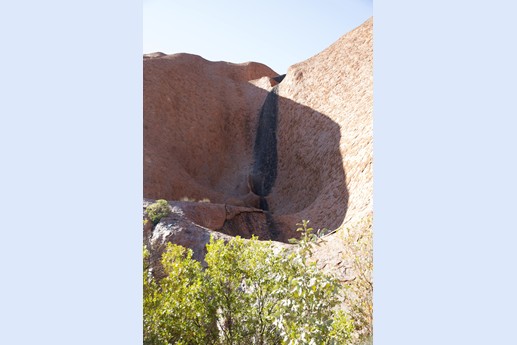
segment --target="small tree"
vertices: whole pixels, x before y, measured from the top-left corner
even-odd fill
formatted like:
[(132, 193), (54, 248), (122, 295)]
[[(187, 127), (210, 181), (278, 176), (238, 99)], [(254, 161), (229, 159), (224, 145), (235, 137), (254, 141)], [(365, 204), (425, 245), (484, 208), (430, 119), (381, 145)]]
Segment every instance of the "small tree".
[(343, 312), (336, 314), (335, 308), (339, 301), (338, 295), (340, 286), (336, 279), (319, 271), (314, 263), (307, 263), (305, 251), (284, 252), (276, 253), (269, 242), (260, 242), (255, 238), (245, 240), (237, 237), (227, 242), (212, 239), (207, 246), (206, 262), (208, 267), (203, 271), (200, 264), (192, 259), (192, 251), (176, 245), (169, 244), (161, 261), (168, 276), (159, 282), (155, 281), (149, 273), (144, 273), (144, 344), (211, 344), (232, 345), (243, 344), (258, 345), (281, 344), (347, 344), (351, 330), (351, 323)]
[(285, 298), (285, 292), (280, 289), (281, 282), (284, 277), (281, 271), (281, 258), (268, 247), (254, 238), (250, 241), (246, 241), (238, 237), (225, 244), (222, 240), (216, 241), (212, 240), (207, 246), (207, 253), (205, 260), (209, 266), (206, 271), (207, 281), (213, 294), (212, 302), (218, 311), (218, 327), (221, 332), (222, 344), (278, 344), (280, 340), (280, 333), (274, 323), (282, 311), (281, 301)]

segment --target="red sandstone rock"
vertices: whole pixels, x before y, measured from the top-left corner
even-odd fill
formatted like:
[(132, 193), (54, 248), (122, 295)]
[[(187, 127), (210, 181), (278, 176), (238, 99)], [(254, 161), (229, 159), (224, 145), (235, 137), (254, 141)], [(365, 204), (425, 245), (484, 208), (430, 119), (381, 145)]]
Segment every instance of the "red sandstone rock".
[(264, 65), (255, 63), (233, 64), (222, 62), (210, 62), (198, 56), (187, 54), (177, 54), (155, 58), (144, 59), (144, 197), (156, 199), (179, 200), (184, 197), (199, 200), (207, 198), (212, 202), (223, 203), (243, 199), (249, 192), (247, 185), (247, 177), (251, 160), (257, 115), (267, 91), (250, 83), (251, 80), (276, 76), (276, 73)]
[[(256, 209), (259, 204), (258, 196), (251, 192), (248, 180), (253, 164), (253, 152), (260, 110), (268, 93), (277, 82), (271, 79), (278, 75), (265, 65), (256, 63), (234, 64), (223, 62), (210, 62), (198, 56), (187, 54), (164, 55), (159, 53), (144, 56), (144, 197), (154, 199), (180, 200), (185, 197), (196, 200), (209, 199), (211, 203), (194, 203), (182, 206), (187, 228), (205, 228), (235, 235), (249, 236), (254, 233), (265, 239), (272, 236), (265, 213)], [(373, 105), (372, 18), (316, 56), (290, 67), (284, 80), (276, 86), (278, 96), (278, 124), (277, 133), (278, 167), (276, 180), (270, 194), (266, 197), (277, 233), (276, 239), (283, 241), (295, 236), (296, 223), (308, 218), (312, 227), (335, 229), (342, 225), (362, 218), (372, 210), (372, 112)], [(195, 240), (205, 243), (204, 235)], [(228, 212), (236, 214), (228, 219)]]
[[(373, 18), (342, 37), (327, 49), (307, 60), (290, 67), (285, 78), (279, 86), (280, 102), (279, 106), (280, 120), (278, 135), (279, 141), (279, 173), (276, 185), (270, 197), (276, 214), (291, 223), (297, 219), (309, 219), (314, 227), (338, 228), (342, 224), (361, 219), (372, 210), (373, 183), (372, 178), (372, 167), (373, 59)], [(286, 203), (282, 200), (296, 200), (296, 203)]]

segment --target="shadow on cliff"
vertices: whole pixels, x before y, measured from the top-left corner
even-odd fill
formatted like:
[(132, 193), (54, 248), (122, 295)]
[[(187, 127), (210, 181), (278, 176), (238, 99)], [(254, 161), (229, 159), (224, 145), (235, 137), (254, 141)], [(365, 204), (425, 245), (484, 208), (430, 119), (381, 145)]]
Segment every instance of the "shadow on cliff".
[[(258, 237), (286, 242), (289, 238), (298, 237), (296, 222), (309, 219), (311, 227), (334, 229), (341, 225), (347, 212), (349, 195), (340, 147), (341, 133), (339, 125), (326, 115), (282, 96), (282, 84), (275, 85), (271, 93), (248, 82), (232, 81), (231, 90), (218, 90), (219, 96), (202, 99), (203, 104), (193, 108), (187, 98), (177, 93), (195, 93), (197, 97), (205, 97), (196, 80), (184, 79), (181, 89), (173, 86), (171, 90), (154, 89), (151, 93), (144, 77), (144, 197), (151, 199), (179, 200), (186, 198), (197, 200), (209, 199), (211, 203), (253, 209), (261, 213), (261, 217), (253, 217), (253, 212), (246, 213), (246, 221), (237, 221), (238, 217), (226, 219), (223, 226), (215, 230), (232, 235), (247, 237), (257, 233), (254, 228), (269, 229), (268, 234), (261, 230)], [(246, 106), (237, 105), (233, 98), (248, 100)], [(216, 84), (202, 86), (206, 88), (217, 88)], [(158, 97), (167, 98), (167, 103)]]
[[(276, 109), (277, 113), (275, 133), (266, 135), (267, 140), (262, 140), (261, 145), (257, 145), (261, 136), (261, 117), (259, 121), (254, 153), (253, 172), (260, 169), (255, 168), (260, 156), (256, 151), (257, 147), (267, 159), (263, 159), (277, 170), (266, 175), (266, 190), (270, 191), (266, 197), (266, 206), (272, 217), (272, 239), (283, 241), (300, 236), (295, 230), (301, 220), (309, 220), (315, 229), (324, 228), (332, 230), (340, 226), (345, 218), (348, 206), (349, 193), (346, 183), (346, 174), (343, 167), (343, 159), (340, 148), (341, 132), (339, 125), (326, 115), (277, 94), (281, 92), (281, 83), (267, 97), (263, 109), (275, 109), (267, 100), (276, 97)], [(276, 144), (276, 165), (274, 151), (274, 144)]]

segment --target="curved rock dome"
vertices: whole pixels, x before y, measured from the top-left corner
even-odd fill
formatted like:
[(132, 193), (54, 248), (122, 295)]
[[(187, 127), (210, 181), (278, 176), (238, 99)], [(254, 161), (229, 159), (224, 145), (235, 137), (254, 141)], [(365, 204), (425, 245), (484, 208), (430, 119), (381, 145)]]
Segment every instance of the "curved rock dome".
[[(210, 202), (189, 204), (187, 213), (202, 226), (233, 235), (259, 234), (259, 238), (283, 241), (295, 236), (296, 223), (307, 218), (313, 227), (333, 229), (371, 210), (372, 178), (372, 30), (373, 20), (371, 19), (316, 56), (290, 67), (285, 78), (263, 64), (250, 62), (242, 64), (208, 61), (196, 55), (152, 53), (144, 56), (144, 198), (165, 199), (171, 202), (185, 200)], [(229, 214), (247, 214), (238, 220)], [(211, 220), (199, 220), (203, 214), (210, 215)]]

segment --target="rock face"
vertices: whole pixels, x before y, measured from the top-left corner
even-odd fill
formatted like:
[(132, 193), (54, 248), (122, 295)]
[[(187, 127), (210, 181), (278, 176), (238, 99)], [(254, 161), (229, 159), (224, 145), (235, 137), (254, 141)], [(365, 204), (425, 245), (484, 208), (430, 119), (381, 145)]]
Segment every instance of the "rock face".
[(268, 76), (273, 77), (278, 75), (267, 67), (258, 63), (236, 64), (221, 62), (210, 62), (198, 56), (187, 54), (171, 55), (144, 59), (144, 197), (156, 199), (177, 200), (185, 197), (197, 200), (207, 199), (215, 203), (227, 203), (243, 205), (245, 197), (248, 193), (247, 180), (252, 154), (256, 120), (267, 91), (248, 82), (263, 77), (268, 80), (263, 84), (270, 85)]
[[(327, 228), (332, 230), (361, 218), (372, 211), (372, 137), (373, 69), (372, 32), (373, 18), (342, 37), (327, 49), (307, 60), (291, 66), (284, 77), (262, 64), (254, 63), (235, 64), (223, 62), (210, 62), (198, 56), (187, 54), (168, 55), (157, 53), (144, 55), (144, 198), (166, 199), (181, 209), (181, 216), (193, 224), (184, 227), (203, 233), (209, 230), (246, 237), (256, 234), (262, 239), (285, 241), (296, 236), (296, 223), (308, 218), (314, 228)], [(198, 200), (208, 199), (210, 203), (180, 203), (183, 198)], [(163, 232), (161, 227), (156, 227), (151, 237)]]
[[(334, 229), (345, 223), (361, 219), (372, 210), (373, 183), (372, 178), (373, 139), (372, 133), (373, 93), (373, 19), (371, 18), (359, 27), (344, 36), (316, 56), (290, 67), (285, 78), (279, 86), (279, 129), (278, 133), (280, 162), (277, 183), (271, 196), (273, 208), (287, 220), (287, 224), (295, 220), (309, 219), (313, 226)], [(293, 204), (278, 202), (284, 199), (298, 200)]]

